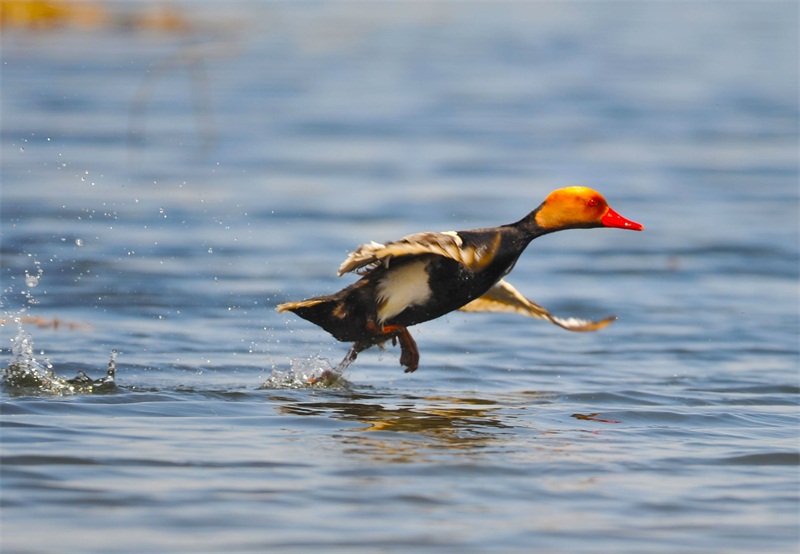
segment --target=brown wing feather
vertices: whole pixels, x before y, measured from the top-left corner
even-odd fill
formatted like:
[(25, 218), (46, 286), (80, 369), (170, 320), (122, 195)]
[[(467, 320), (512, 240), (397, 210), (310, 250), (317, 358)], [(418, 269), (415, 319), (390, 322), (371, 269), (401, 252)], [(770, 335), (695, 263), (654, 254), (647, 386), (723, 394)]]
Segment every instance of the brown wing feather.
[(454, 232), (423, 232), (406, 236), (396, 241), (385, 244), (374, 242), (361, 245), (345, 259), (338, 271), (339, 276), (369, 266), (374, 266), (380, 263), (388, 263), (392, 257), (429, 254), (443, 256), (457, 261), (471, 268), (479, 269), (485, 266), (494, 254), (494, 249), (483, 249), (479, 250), (473, 246), (464, 246), (461, 238)]
[(615, 320), (617, 316), (612, 316), (598, 321), (594, 321), (576, 318), (562, 318), (551, 314), (548, 310), (526, 298), (510, 284), (504, 280), (500, 280), (484, 295), (460, 308), (460, 310), (468, 312), (494, 312), (515, 313), (546, 320), (565, 329), (572, 331), (596, 331), (606, 326)]

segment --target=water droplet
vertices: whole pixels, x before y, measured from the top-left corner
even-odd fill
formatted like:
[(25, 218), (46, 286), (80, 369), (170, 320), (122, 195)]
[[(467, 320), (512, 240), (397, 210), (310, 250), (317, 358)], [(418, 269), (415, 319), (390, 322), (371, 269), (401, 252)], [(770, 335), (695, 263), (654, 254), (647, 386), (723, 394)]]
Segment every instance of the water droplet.
[(26, 270), (25, 277), (25, 281), (27, 286), (31, 288), (35, 287), (39, 284), (40, 276), (41, 275), (33, 275), (29, 274)]

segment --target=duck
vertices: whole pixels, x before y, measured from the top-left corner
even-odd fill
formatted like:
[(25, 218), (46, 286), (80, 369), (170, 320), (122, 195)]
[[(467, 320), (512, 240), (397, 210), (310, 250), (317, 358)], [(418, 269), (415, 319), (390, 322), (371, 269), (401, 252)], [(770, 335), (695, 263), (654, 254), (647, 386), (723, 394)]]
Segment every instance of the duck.
[(339, 341), (353, 344), (336, 369), (340, 373), (354, 361), (359, 353), (375, 345), (384, 346), (387, 341), (400, 345), (400, 364), (408, 374), (418, 369), (420, 360), (419, 349), (408, 328), (455, 311), (515, 313), (544, 320), (567, 330), (582, 332), (599, 330), (615, 320), (614, 316), (595, 321), (571, 317), (559, 317), (524, 296), (505, 279), (531, 241), (546, 234), (569, 229), (612, 228), (643, 231), (643, 225), (625, 218), (612, 209), (600, 193), (588, 187), (572, 186), (552, 191), (538, 207), (516, 222), (496, 227), (456, 231), (415, 233), (388, 243), (369, 242), (361, 245), (348, 255), (337, 270), (339, 276), (354, 272), (359, 279), (336, 293), (283, 303), (276, 307), (277, 313), (290, 312), (320, 327)]

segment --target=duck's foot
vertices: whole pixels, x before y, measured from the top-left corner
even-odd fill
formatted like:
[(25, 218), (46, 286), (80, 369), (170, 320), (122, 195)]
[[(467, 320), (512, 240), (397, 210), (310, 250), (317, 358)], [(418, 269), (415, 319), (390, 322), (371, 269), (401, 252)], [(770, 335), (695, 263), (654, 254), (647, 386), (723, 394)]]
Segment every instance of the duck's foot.
[[(376, 335), (383, 336), (387, 341), (390, 337), (394, 346), (399, 342), (401, 349), (400, 364), (406, 367), (405, 372), (408, 373), (414, 372), (419, 366), (419, 351), (416, 343), (408, 331), (406, 327), (399, 325), (387, 325), (380, 328), (372, 322), (369, 322), (366, 327)], [(361, 350), (367, 348), (367, 346), (363, 346)], [(352, 358), (355, 359), (355, 353)]]
[(419, 351), (416, 342), (407, 330), (404, 327), (402, 331), (397, 337), (400, 344), (401, 350), (400, 364), (406, 366), (405, 373), (413, 373), (419, 366)]
[(406, 367), (405, 372), (411, 373), (418, 369), (419, 363), (419, 351), (415, 341), (406, 328), (401, 326), (387, 326), (385, 330), (390, 330), (394, 334), (392, 338), (393, 345), (399, 342), (401, 350), (400, 364)]

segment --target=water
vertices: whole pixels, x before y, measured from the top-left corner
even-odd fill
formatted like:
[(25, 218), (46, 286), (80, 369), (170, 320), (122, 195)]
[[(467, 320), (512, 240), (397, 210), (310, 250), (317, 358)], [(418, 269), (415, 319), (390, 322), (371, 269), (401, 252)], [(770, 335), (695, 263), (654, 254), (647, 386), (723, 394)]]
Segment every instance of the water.
[[(117, 23), (137, 7), (111, 4), (113, 18), (99, 25), (38, 32), (4, 31), (2, 38), (2, 367), (2, 552), (434, 552), (796, 552), (799, 543), (798, 332), (798, 7), (792, 3), (612, 4), (216, 4), (169, 5), (194, 25), (192, 32), (145, 30)], [(307, 382), (336, 365), (348, 349), (298, 317), (273, 312), (277, 303), (336, 290), (352, 280), (334, 273), (350, 249), (367, 240), (386, 241), (417, 231), (473, 228), (516, 221), (553, 189), (576, 183), (598, 188), (618, 212), (645, 225), (644, 234), (610, 230), (570, 231), (535, 240), (508, 280), (558, 315), (597, 318), (616, 313), (620, 320), (597, 334), (576, 334), (516, 316), (458, 313), (414, 328), (422, 365), (415, 374), (403, 374), (397, 348), (364, 351), (340, 380)]]

